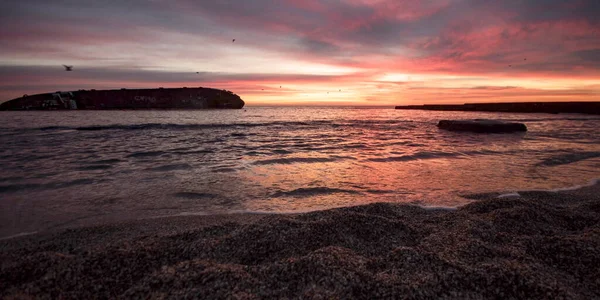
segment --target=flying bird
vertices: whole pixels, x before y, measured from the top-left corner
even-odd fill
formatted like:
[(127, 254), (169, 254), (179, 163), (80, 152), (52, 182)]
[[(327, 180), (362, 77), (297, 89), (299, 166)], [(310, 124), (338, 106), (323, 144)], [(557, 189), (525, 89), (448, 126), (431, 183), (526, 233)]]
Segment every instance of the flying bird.
[(236, 39), (234, 39), (233, 38), (232, 43), (236, 41)]
[(71, 66), (63, 65), (65, 69), (65, 71), (72, 71), (73, 67), (74, 66)]

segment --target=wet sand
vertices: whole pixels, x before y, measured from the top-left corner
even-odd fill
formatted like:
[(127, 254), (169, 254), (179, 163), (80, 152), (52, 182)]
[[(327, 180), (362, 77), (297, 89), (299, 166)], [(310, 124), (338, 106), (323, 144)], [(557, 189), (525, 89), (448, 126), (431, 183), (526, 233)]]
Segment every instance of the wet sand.
[(471, 195), (473, 202), (456, 210), (426, 209), (413, 206), (390, 204), (376, 204), (293, 215), (264, 215), (252, 214), (174, 217), (81, 228), (31, 235), (0, 241), (0, 299), (36, 297), (59, 298), (181, 298), (185, 297), (254, 299), (259, 298), (407, 298), (411, 299), (452, 298), (571, 298), (588, 299), (600, 297), (600, 185), (575, 190), (556, 192), (522, 192), (520, 197), (495, 198), (498, 194)]

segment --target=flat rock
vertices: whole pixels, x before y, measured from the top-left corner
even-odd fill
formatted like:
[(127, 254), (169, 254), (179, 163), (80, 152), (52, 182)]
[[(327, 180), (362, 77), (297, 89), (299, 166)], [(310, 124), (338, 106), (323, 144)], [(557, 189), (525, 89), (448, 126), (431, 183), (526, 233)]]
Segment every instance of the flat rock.
[(473, 120), (440, 120), (437, 126), (441, 129), (453, 131), (465, 131), (481, 133), (503, 133), (522, 132), (526, 132), (527, 128), (525, 124), (521, 123), (509, 122), (505, 122), (494, 120), (478, 119)]

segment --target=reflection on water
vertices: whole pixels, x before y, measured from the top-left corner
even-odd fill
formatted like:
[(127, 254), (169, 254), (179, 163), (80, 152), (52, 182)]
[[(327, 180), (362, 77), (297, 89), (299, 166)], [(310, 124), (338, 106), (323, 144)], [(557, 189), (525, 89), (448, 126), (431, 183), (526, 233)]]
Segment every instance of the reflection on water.
[[(469, 202), (462, 195), (481, 192), (555, 188), (583, 183), (598, 176), (600, 157), (599, 137), (596, 133), (600, 119), (592, 116), (525, 114), (506, 115), (491, 113), (404, 111), (388, 109), (311, 108), (249, 108), (245, 110), (207, 111), (148, 111), (2, 112), (0, 120), (0, 207), (0, 236), (55, 227), (184, 213), (209, 213), (239, 211), (294, 212), (383, 201), (439, 206), (456, 206)], [(510, 119), (525, 122), (530, 130), (526, 134), (488, 135), (440, 131), (435, 125), (439, 119), (462, 119), (466, 118)]]

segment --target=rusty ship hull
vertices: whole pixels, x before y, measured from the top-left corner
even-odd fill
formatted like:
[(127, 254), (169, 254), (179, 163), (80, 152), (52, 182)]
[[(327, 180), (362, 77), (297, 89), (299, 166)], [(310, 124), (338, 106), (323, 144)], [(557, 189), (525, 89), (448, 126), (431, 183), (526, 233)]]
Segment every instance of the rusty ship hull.
[(0, 110), (96, 110), (127, 109), (240, 109), (244, 107), (245, 103), (238, 95), (226, 90), (200, 87), (196, 88), (174, 88), (140, 89), (98, 90), (59, 91), (57, 92), (23, 96), (0, 104)]

